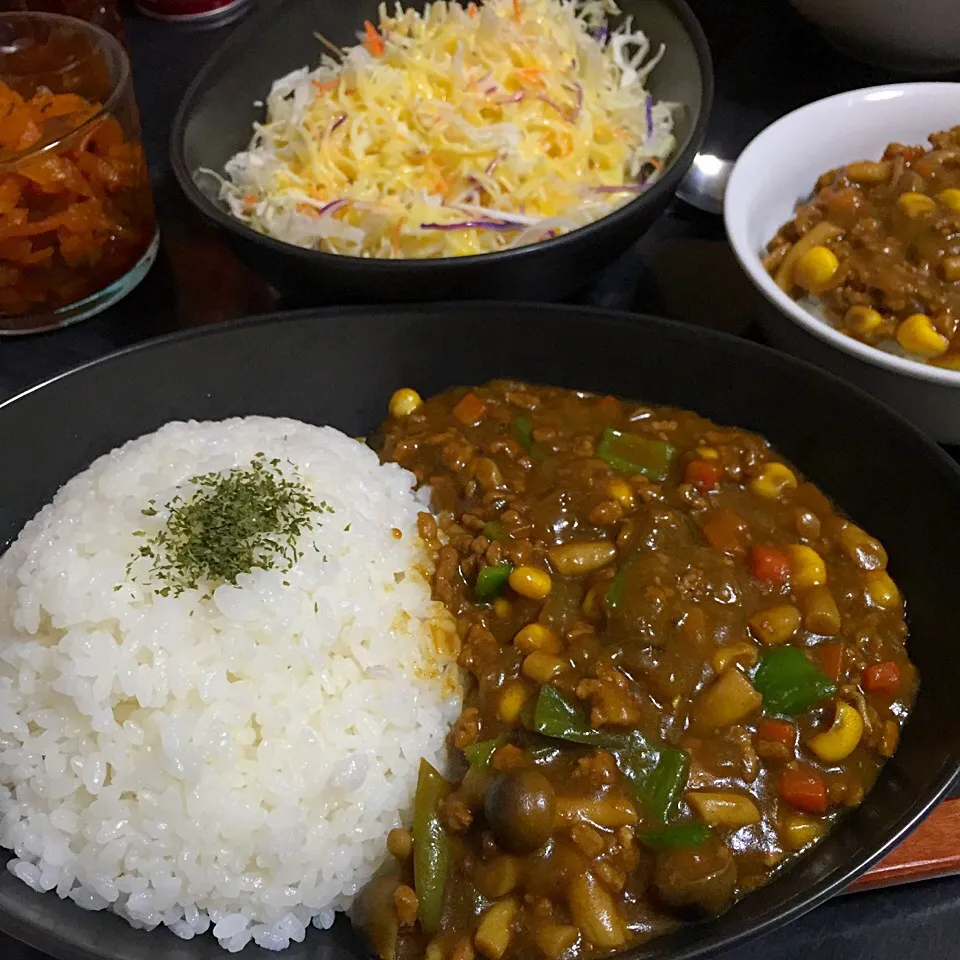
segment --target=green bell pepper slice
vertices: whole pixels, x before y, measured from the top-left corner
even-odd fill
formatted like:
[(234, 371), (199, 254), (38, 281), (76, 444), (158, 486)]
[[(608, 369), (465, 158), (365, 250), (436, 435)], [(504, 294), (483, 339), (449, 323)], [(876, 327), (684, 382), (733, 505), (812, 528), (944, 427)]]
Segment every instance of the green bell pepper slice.
[(488, 767), (495, 751), (503, 742), (503, 738), (499, 737), (494, 739), (479, 741), (466, 747), (464, 751), (465, 756), (470, 766), (475, 768), (484, 769)]
[(768, 649), (762, 656), (753, 678), (753, 685), (762, 696), (764, 712), (774, 714), (797, 715), (803, 713), (819, 701), (836, 693), (836, 684), (812, 664), (802, 651), (794, 647), (785, 646)]
[(639, 734), (623, 734), (599, 730), (591, 726), (585, 713), (577, 706), (569, 701), (555, 688), (545, 684), (540, 690), (534, 707), (531, 726), (534, 731), (544, 736), (575, 743), (599, 747), (613, 751), (635, 749)]
[(677, 454), (677, 448), (667, 442), (635, 434), (627, 433), (606, 427), (602, 432), (600, 441), (596, 449), (596, 455), (617, 470), (628, 473), (639, 473), (652, 480), (664, 481)]
[(638, 548), (634, 553), (623, 562), (616, 574), (610, 588), (607, 592), (604, 598), (604, 603), (608, 610), (614, 611), (622, 598), (626, 583), (626, 580), (630, 569), (639, 556), (643, 548)]
[(660, 823), (666, 823), (677, 814), (680, 798), (688, 782), (690, 761), (689, 756), (685, 751), (672, 748), (664, 748), (660, 752), (656, 765), (653, 770), (639, 787), (638, 791), (646, 816)]
[(439, 927), (443, 905), (444, 890), (451, 863), (451, 842), (439, 819), (439, 805), (451, 787), (438, 771), (426, 759), (421, 759), (414, 802), (413, 826), (414, 848), (414, 880), (418, 903), (418, 916), (425, 935), (432, 936)]
[(482, 529), (483, 534), (489, 541), (501, 541), (505, 540), (507, 535), (501, 523), (497, 521), (490, 521), (485, 523)]
[(637, 835), (641, 842), (650, 849), (658, 851), (682, 848), (691, 848), (700, 846), (709, 840), (712, 835), (712, 830), (705, 825), (697, 823), (676, 823), (655, 831), (642, 831)]
[(512, 421), (511, 430), (513, 436), (525, 449), (529, 451), (533, 445), (533, 422), (529, 417), (523, 416), (518, 416)]
[(664, 746), (659, 748), (652, 745), (638, 732), (621, 733), (599, 730), (592, 727), (583, 711), (569, 701), (553, 687), (544, 684), (540, 690), (533, 713), (531, 728), (543, 736), (610, 750), (614, 754), (619, 768), (630, 784), (647, 817), (662, 824), (675, 814), (679, 800), (688, 780), (689, 758), (685, 751)]
[(474, 588), (474, 599), (478, 602), (486, 602), (494, 599), (504, 590), (513, 568), (511, 564), (507, 562), (497, 564), (485, 567), (478, 573)]
[(534, 460), (542, 460), (546, 458), (547, 453), (543, 446), (535, 441), (533, 437), (534, 424), (529, 417), (520, 415), (511, 422), (511, 431), (512, 435), (530, 455)]

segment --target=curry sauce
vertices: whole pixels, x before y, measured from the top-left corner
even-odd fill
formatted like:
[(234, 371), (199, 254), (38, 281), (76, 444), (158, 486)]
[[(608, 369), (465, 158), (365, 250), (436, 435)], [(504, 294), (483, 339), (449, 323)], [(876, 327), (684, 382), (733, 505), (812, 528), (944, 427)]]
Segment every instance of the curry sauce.
[(815, 297), (830, 322), (843, 332), (867, 344), (906, 353), (910, 357), (950, 369), (960, 369), (960, 131), (959, 127), (930, 135), (931, 149), (891, 142), (880, 161), (860, 160), (822, 174), (809, 201), (798, 205), (796, 216), (782, 227), (770, 242), (764, 264), (782, 290), (796, 299)]
[(905, 607), (880, 543), (838, 513), (822, 493), (756, 435), (715, 425), (692, 412), (501, 380), (479, 388), (450, 390), (425, 402), (407, 390), (380, 436), (382, 457), (410, 469), (432, 492), (433, 515), (421, 515), (421, 535), (438, 552), (433, 592), (456, 615), (467, 684), (464, 708), (449, 737), (455, 775), (451, 781), (423, 764), (411, 830), (394, 830), (387, 842), (397, 869), (374, 882), (359, 899), (358, 920), (383, 960), (423, 956), (436, 960), (599, 956), (665, 933), (683, 921), (718, 915), (824, 836), (843, 811), (859, 804), (896, 745), (917, 688), (917, 674), (906, 655)]

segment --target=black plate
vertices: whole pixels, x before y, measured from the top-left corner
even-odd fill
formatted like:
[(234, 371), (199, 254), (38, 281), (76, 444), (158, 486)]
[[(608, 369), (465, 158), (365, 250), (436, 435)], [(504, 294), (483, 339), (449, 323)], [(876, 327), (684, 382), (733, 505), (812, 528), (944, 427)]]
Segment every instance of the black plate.
[(702, 141), (713, 95), (712, 61), (703, 31), (684, 0), (620, 0), (624, 15), (632, 15), (654, 44), (666, 43), (666, 53), (649, 80), (653, 97), (684, 105), (675, 119), (678, 147), (666, 173), (649, 191), (602, 220), (562, 237), (510, 251), (470, 257), (431, 260), (379, 260), (340, 256), (304, 249), (268, 238), (232, 218), (217, 198), (218, 184), (210, 177), (195, 178), (196, 170), (206, 168), (221, 172), (226, 161), (249, 143), (253, 123), (262, 119), (263, 110), (253, 104), (264, 99), (274, 80), (305, 65), (314, 66), (324, 50), (313, 34), (318, 31), (338, 45), (353, 45), (366, 17), (376, 22), (378, 0), (279, 0), (238, 28), (202, 70), (184, 97), (171, 130), (171, 160), (176, 176), (188, 199), (219, 228), (236, 252), (282, 291), (309, 303), (368, 302), (487, 298), (558, 299), (583, 286), (644, 233), (667, 205)]
[[(960, 764), (960, 729), (955, 710), (959, 670), (953, 649), (954, 625), (960, 621), (960, 549), (960, 472), (951, 460), (905, 421), (865, 394), (814, 368), (742, 340), (656, 319), (572, 308), (509, 304), (466, 304), (416, 308), (303, 313), (196, 332), (136, 347), (63, 376), (0, 407), (0, 447), (6, 456), (0, 475), (0, 545), (13, 535), (64, 481), (116, 445), (176, 418), (215, 418), (251, 414), (289, 416), (363, 435), (383, 420), (391, 391), (406, 384), (428, 394), (505, 375), (678, 405), (764, 434), (858, 522), (886, 544), (893, 574), (908, 598), (912, 656), (923, 676), (922, 690), (898, 751), (871, 794), (811, 855), (714, 922), (689, 926), (629, 956), (690, 960), (796, 917), (847, 885), (907, 833), (944, 793)], [(86, 913), (50, 894), (39, 896), (0, 869), (0, 928), (63, 960), (225, 960), (210, 936), (183, 943), (167, 932), (138, 933), (111, 915)], [(344, 921), (331, 935), (315, 932), (285, 953), (284, 960), (354, 960), (364, 954)], [(275, 955), (249, 947), (239, 956), (267, 960)]]

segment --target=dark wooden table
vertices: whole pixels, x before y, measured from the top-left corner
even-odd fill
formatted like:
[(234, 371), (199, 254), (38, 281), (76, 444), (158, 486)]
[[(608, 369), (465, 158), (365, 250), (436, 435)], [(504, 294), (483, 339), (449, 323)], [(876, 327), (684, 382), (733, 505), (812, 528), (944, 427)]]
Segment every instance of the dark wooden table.
[[(57, 333), (0, 342), (0, 401), (35, 383), (118, 348), (155, 336), (287, 306), (258, 277), (245, 269), (186, 205), (172, 178), (167, 157), (168, 130), (178, 103), (190, 79), (232, 28), (187, 30), (131, 16), (127, 25), (139, 103), (162, 229), (162, 252), (148, 278), (129, 298), (97, 318)], [(782, 0), (690, 0), (707, 31), (716, 63), (717, 98), (705, 150), (732, 158), (768, 123), (799, 105), (832, 93), (902, 78), (857, 64), (834, 53)], [(661, 315), (754, 337), (757, 297), (739, 269), (725, 240), (721, 220), (676, 203), (632, 250), (580, 298), (586, 303)], [(784, 930), (719, 956), (716, 960), (945, 960), (960, 956), (960, 877), (949, 877), (839, 897)], [(949, 801), (873, 881), (923, 875), (923, 863), (942, 862), (945, 854), (954, 855), (954, 869), (960, 869), (960, 801)], [(0, 935), (0, 960), (46, 960), (40, 954)]]

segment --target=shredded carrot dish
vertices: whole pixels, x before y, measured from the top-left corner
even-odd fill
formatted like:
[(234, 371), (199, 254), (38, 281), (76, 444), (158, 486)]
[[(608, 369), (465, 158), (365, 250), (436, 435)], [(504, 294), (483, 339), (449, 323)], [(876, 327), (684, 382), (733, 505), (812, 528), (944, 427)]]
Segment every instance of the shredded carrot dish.
[(672, 104), (656, 102), (646, 89), (646, 79), (663, 55), (628, 18), (617, 26), (607, 25), (617, 9), (610, 0), (489, 0), (481, 5), (436, 2), (419, 11), (381, 6), (378, 23), (365, 21), (356, 46), (323, 57), (317, 70), (302, 68), (275, 82), (267, 100), (265, 123), (256, 125), (250, 146), (229, 161), (220, 180), (222, 197), (234, 216), (268, 236), (305, 247), (358, 257), (431, 258), (479, 254), (522, 245), (565, 233), (610, 213), (657, 180), (674, 148)]
[[(28, 100), (0, 81), (0, 314), (20, 315), (67, 306), (102, 289), (126, 273), (142, 255), (153, 236), (155, 225), (145, 158), (140, 143), (127, 138), (119, 122), (112, 116), (99, 117), (101, 105), (74, 94), (38, 92)], [(38, 148), (63, 141), (42, 152)]]

